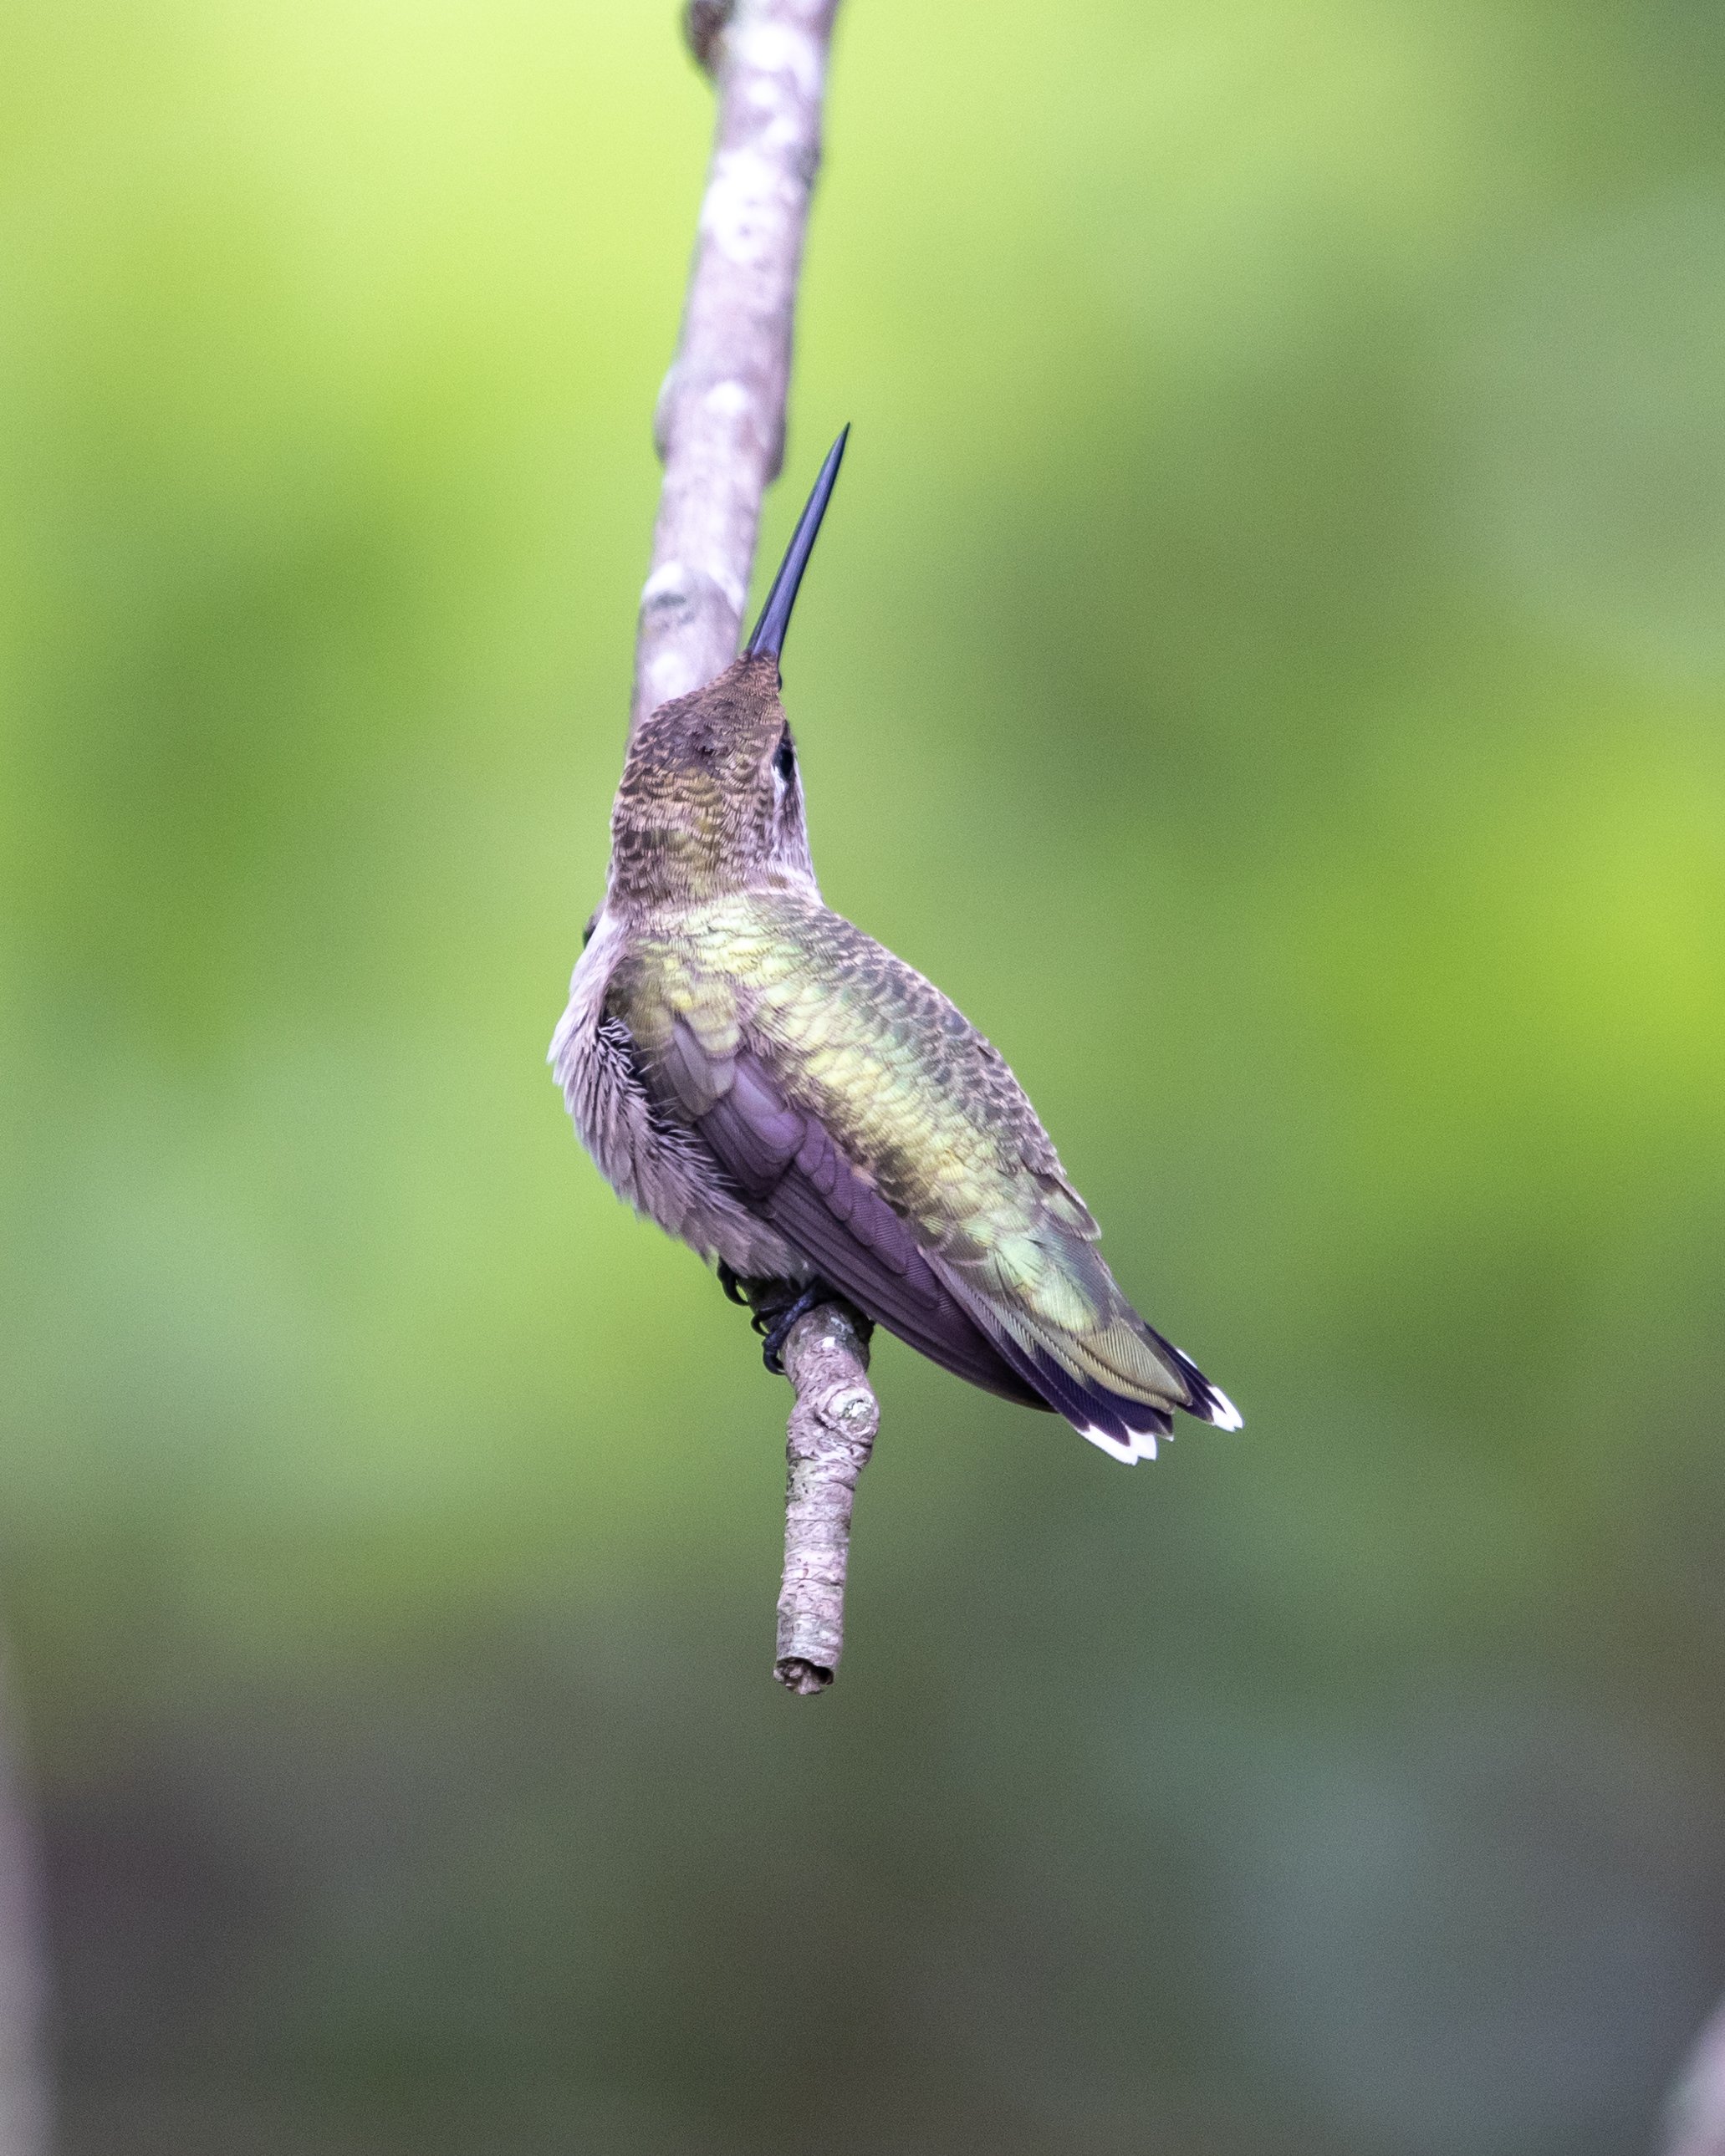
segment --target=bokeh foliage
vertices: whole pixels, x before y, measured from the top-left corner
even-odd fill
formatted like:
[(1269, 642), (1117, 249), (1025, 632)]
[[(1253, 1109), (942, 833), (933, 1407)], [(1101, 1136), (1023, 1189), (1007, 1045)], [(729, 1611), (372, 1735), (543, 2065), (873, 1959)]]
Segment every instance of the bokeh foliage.
[(1142, 1301), (1243, 1404), (1242, 1437), (1197, 1432), (1134, 1472), (883, 1346), (884, 1437), (860, 1501), (850, 1660), (833, 1698), (793, 1704), (768, 1683), (785, 1403), (716, 1286), (615, 1204), (578, 1154), (541, 1060), (602, 868), (655, 478), (648, 417), (672, 341), (710, 123), (665, 4), (17, 3), (0, 16), (0, 1047), (8, 1090), (1, 1578), (49, 1850), (69, 2149), (81, 2152), (1068, 2152), (1070, 2156), (1628, 2156), (1725, 1967), (1720, 1912), (1725, 995), (1725, 30), (1697, 0), (1101, 0), (952, 8), (849, 0), (804, 292), (788, 485), (768, 513), (773, 551), (835, 424), (857, 430), (788, 664), (829, 898), (941, 981), (1015, 1062)]

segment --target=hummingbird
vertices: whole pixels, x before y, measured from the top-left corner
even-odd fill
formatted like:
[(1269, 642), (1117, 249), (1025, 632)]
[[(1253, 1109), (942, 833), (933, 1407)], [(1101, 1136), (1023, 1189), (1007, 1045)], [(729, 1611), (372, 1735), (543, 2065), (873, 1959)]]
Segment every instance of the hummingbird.
[(928, 979), (823, 903), (811, 859), (796, 742), (781, 701), (781, 655), (793, 606), (845, 454), (848, 426), (829, 452), (747, 645), (716, 680), (647, 714), (631, 738), (614, 807), (607, 890), (588, 928), (548, 1056), (582, 1142), (617, 1194), (713, 1266), (727, 1295), (751, 1307), (771, 1371), (795, 1320), (822, 1301), (842, 1301), (955, 1376), (1022, 1406), (1052, 1410), (1117, 1460), (1153, 1457), (1177, 1409), (1228, 1430), (1242, 1422), (1230, 1400), (1132, 1308), (1098, 1251), (1098, 1228), (1003, 1055)]

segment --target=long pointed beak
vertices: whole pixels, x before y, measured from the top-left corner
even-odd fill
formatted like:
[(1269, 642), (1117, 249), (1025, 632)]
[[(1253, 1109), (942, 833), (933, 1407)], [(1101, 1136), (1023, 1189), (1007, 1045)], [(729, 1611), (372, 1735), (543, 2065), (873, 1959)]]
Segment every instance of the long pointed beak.
[(823, 465), (751, 637), (744, 649), (746, 655), (779, 655), (800, 585), (839, 472), (850, 430), (848, 424), (835, 440)]

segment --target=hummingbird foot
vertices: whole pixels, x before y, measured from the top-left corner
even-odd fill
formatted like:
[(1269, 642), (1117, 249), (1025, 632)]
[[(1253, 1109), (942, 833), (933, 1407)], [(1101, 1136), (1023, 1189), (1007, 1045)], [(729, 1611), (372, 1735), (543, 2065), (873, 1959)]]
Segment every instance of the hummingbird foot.
[(781, 1352), (793, 1328), (803, 1315), (827, 1302), (845, 1304), (865, 1346), (872, 1336), (874, 1324), (832, 1286), (819, 1277), (803, 1286), (783, 1280), (744, 1278), (721, 1258), (714, 1265), (718, 1281), (729, 1301), (750, 1310), (752, 1327), (762, 1338), (762, 1361), (770, 1374), (785, 1376)]
[(805, 1315), (822, 1303), (837, 1299), (834, 1291), (819, 1278), (794, 1296), (793, 1299), (778, 1311), (757, 1309), (752, 1322), (761, 1336), (763, 1365), (771, 1375), (785, 1375), (781, 1352), (793, 1327)]
[(751, 1309), (753, 1329), (762, 1337), (762, 1363), (771, 1375), (785, 1376), (782, 1352), (793, 1327), (809, 1312), (828, 1302), (845, 1302), (865, 1343), (872, 1334), (873, 1326), (839, 1291), (819, 1277), (804, 1286), (778, 1280), (762, 1281), (742, 1279), (721, 1261), (716, 1269), (721, 1286), (731, 1299)]

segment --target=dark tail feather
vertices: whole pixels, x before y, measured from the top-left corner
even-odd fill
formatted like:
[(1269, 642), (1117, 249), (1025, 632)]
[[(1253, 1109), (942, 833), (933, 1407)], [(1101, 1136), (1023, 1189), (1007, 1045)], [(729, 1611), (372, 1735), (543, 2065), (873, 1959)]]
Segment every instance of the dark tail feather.
[[(1090, 1440), (1124, 1463), (1155, 1456), (1158, 1438), (1171, 1435), (1175, 1406), (1225, 1430), (1241, 1426), (1238, 1411), (1183, 1353), (1169, 1344), (1122, 1303), (1110, 1350), (1103, 1341), (1060, 1335), (972, 1286), (957, 1267), (936, 1259), (934, 1267), (1013, 1372)], [(1121, 1353), (1142, 1343), (1146, 1369), (1129, 1375), (1117, 1365)], [(1070, 1340), (1070, 1353), (1061, 1352), (1063, 1340)]]
[(1229, 1431), (1243, 1427), (1243, 1418), (1230, 1399), (1204, 1375), (1190, 1358), (1140, 1319), (1143, 1330), (1160, 1353), (1168, 1358), (1186, 1382), (1190, 1399), (1184, 1410), (1198, 1419)]
[(1163, 1409), (1121, 1394), (1068, 1369), (1041, 1347), (1020, 1345), (1003, 1326), (993, 1336), (997, 1350), (1019, 1377), (1040, 1394), (1079, 1433), (1123, 1463), (1156, 1456), (1158, 1438), (1172, 1435), (1172, 1416)]

